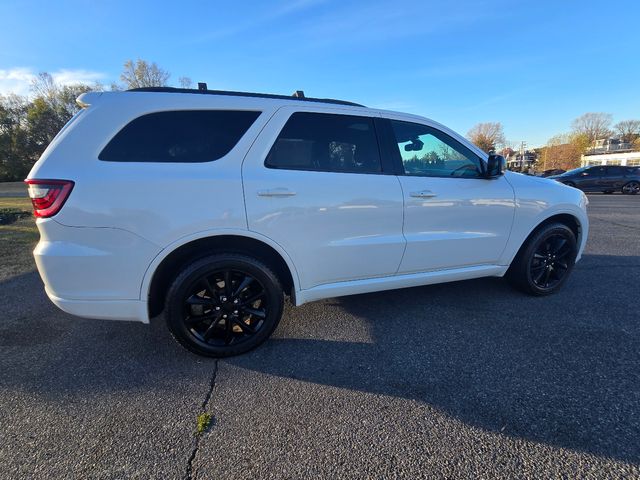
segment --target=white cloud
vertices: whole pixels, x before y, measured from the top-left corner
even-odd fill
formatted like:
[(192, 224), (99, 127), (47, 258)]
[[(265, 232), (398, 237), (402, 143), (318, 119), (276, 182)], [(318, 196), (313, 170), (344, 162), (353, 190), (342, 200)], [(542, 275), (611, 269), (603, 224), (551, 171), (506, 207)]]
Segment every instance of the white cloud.
[(81, 69), (77, 70), (62, 69), (51, 73), (54, 80), (57, 84), (64, 85), (83, 83), (91, 84), (104, 79), (105, 77), (104, 73), (90, 71)]
[[(0, 69), (0, 94), (5, 95), (11, 93), (22, 95), (29, 95), (31, 82), (36, 77), (37, 72), (30, 68), (22, 67), (17, 67), (9, 69)], [(78, 84), (78, 83), (91, 84), (104, 79), (105, 75), (103, 73), (80, 69), (61, 69), (50, 73), (57, 84), (61, 85)]]

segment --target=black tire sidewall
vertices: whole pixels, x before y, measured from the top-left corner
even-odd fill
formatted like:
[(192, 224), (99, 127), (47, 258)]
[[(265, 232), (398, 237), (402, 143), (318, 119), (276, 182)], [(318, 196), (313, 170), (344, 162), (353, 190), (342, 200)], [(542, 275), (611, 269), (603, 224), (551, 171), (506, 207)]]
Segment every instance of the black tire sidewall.
[(625, 192), (625, 188), (630, 185), (635, 184), (639, 183), (638, 182), (632, 181), (633, 182), (629, 182), (623, 186), (621, 190), (623, 194), (630, 195), (634, 195), (638, 192)]
[[(519, 288), (527, 293), (538, 296), (543, 296), (552, 294), (559, 290), (567, 280), (570, 275), (575, 264), (575, 260), (578, 250), (577, 241), (574, 234), (568, 226), (558, 223), (554, 223), (542, 227), (528, 240), (526, 245), (521, 252), (519, 252), (509, 273), (509, 276)], [(568, 259), (568, 268), (562, 279), (552, 288), (544, 289), (536, 285), (533, 281), (531, 274), (530, 264), (533, 256), (539, 245), (547, 238), (558, 233), (563, 234), (571, 244), (572, 252)]]
[[(178, 275), (169, 289), (166, 299), (165, 310), (165, 317), (169, 330), (173, 335), (184, 347), (197, 354), (214, 357), (223, 357), (236, 355), (249, 351), (262, 343), (270, 336), (277, 326), (282, 315), (284, 301), (282, 288), (276, 275), (265, 265), (250, 257), (238, 254), (218, 254), (200, 259), (185, 267)], [(216, 346), (206, 344), (192, 335), (183, 321), (183, 301), (189, 291), (198, 280), (209, 273), (226, 268), (245, 272), (253, 277), (261, 283), (265, 290), (269, 307), (264, 323), (257, 333), (245, 341), (236, 345), (232, 344), (228, 346)]]

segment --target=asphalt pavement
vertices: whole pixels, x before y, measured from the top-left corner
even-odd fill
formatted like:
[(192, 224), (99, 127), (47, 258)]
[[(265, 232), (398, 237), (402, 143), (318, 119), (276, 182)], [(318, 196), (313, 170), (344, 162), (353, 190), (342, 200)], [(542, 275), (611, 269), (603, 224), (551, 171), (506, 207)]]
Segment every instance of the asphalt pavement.
[[(561, 293), (547, 298), (532, 298), (515, 291), (500, 279), (485, 279), (332, 299), (293, 308), (289, 306), (273, 338), (254, 352), (227, 360), (205, 359), (186, 352), (172, 340), (159, 318), (150, 325), (78, 319), (57, 310), (46, 298), (37, 272), (28, 273), (0, 283), (0, 478), (159, 478), (239, 479), (246, 478), (640, 478), (640, 204), (640, 196), (590, 195), (591, 234), (584, 257)], [(195, 435), (197, 416), (204, 411), (213, 415), (210, 429), (200, 436)]]

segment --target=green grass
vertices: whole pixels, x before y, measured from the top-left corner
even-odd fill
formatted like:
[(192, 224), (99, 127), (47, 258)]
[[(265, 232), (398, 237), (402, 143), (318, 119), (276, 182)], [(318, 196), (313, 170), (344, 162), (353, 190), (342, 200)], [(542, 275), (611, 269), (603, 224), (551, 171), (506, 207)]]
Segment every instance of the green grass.
[(12, 223), (0, 226), (0, 281), (5, 280), (12, 277), (35, 269), (35, 264), (32, 254), (33, 249), (38, 241), (39, 236), (32, 212), (30, 198), (0, 197), (0, 216), (6, 216), (10, 215), (18, 220)]
[(196, 435), (200, 435), (207, 431), (211, 423), (212, 415), (209, 413), (204, 412), (204, 413), (199, 414), (197, 418), (197, 422)]
[(16, 210), (28, 212), (32, 212), (32, 207), (31, 200), (27, 197), (0, 197), (0, 210)]

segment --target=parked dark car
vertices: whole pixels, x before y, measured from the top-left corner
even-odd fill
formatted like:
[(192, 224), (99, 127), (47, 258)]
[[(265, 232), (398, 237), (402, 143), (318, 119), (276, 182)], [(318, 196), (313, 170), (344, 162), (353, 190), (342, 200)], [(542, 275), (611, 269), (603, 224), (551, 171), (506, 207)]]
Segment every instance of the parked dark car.
[(566, 172), (564, 169), (549, 169), (544, 171), (539, 175), (542, 177), (548, 177), (553, 176), (560, 175)]
[(625, 194), (636, 194), (640, 193), (640, 167), (614, 166), (587, 166), (568, 171), (560, 175), (556, 175), (548, 177), (570, 186), (578, 188), (586, 192), (597, 192), (612, 193), (616, 191), (620, 191)]

